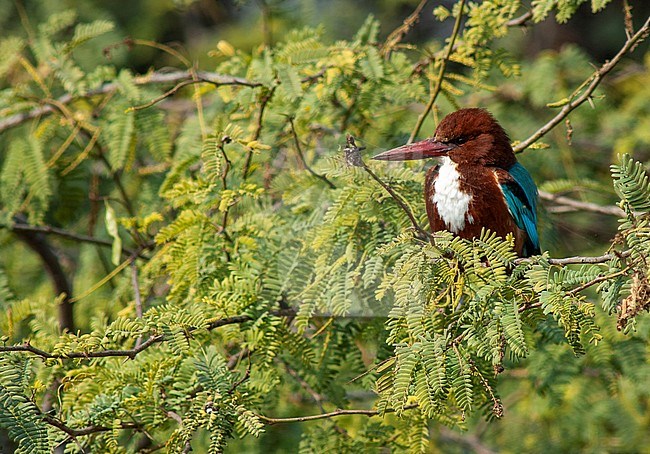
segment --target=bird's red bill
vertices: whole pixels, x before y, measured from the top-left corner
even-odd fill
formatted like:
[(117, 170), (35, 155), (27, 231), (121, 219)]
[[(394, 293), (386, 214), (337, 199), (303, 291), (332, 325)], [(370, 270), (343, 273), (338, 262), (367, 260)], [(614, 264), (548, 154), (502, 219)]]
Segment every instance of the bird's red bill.
[(406, 145), (386, 151), (375, 156), (371, 159), (377, 160), (394, 161), (416, 160), (444, 156), (453, 148), (453, 145), (447, 144), (430, 139), (427, 139), (422, 141)]

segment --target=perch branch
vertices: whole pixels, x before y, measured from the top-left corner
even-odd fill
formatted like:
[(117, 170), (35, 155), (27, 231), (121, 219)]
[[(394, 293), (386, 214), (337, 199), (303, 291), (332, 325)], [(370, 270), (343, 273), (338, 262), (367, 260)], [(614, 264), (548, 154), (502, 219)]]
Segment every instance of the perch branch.
[[(600, 256), (577, 256), (562, 258), (555, 258), (557, 259), (549, 258), (548, 261), (550, 265), (563, 266), (574, 264), (595, 264), (604, 263), (618, 257), (623, 258), (628, 256), (631, 254), (631, 250), (627, 250), (622, 252), (604, 254)], [(515, 260), (515, 264), (526, 263), (530, 263), (535, 262), (536, 258), (522, 258)]]
[(378, 177), (366, 164), (361, 157), (360, 152), (363, 148), (358, 147), (353, 136), (348, 135), (345, 150), (345, 158), (348, 164), (354, 166), (363, 168), (378, 184), (384, 188), (405, 213), (411, 222), (414, 229), (418, 235), (419, 238), (424, 240), (432, 238), (430, 234), (422, 229), (419, 225), (412, 211), (406, 202), (393, 188)]

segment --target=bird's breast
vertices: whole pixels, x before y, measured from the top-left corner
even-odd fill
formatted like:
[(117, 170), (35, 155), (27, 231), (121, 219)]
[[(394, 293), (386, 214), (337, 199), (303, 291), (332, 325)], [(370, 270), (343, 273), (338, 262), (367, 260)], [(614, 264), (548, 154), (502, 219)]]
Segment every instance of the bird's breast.
[(438, 171), (437, 178), (432, 182), (433, 186), (430, 191), (430, 201), (433, 205), (441, 221), (444, 223), (445, 229), (457, 234), (464, 229), (467, 223), (471, 224), (475, 221), (473, 217), (469, 212), (470, 203), (472, 200), (472, 195), (462, 190), (460, 182), (461, 177), (456, 165), (449, 158), (445, 158), (442, 165)]

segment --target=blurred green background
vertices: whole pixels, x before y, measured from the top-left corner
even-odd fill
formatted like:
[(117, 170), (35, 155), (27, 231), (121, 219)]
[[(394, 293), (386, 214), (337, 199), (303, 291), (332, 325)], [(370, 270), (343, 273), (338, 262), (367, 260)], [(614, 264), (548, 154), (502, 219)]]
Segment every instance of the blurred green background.
[[(331, 42), (352, 37), (370, 14), (381, 22), (380, 40), (384, 38), (414, 10), (419, 1), (268, 0), (248, 1), (174, 0), (87, 0), (15, 1), (2, 0), (0, 4), (0, 34), (27, 36), (53, 13), (75, 8), (80, 22), (105, 19), (115, 22), (114, 30), (76, 51), (79, 63), (87, 69), (109, 62), (119, 67), (131, 68), (135, 73), (178, 67), (178, 61), (155, 47), (154, 43), (162, 43), (171, 47), (203, 69), (212, 71), (220, 61), (210, 54), (221, 39), (244, 51), (282, 40), (289, 30), (307, 26), (322, 28), (324, 39)], [(559, 93), (569, 94), (601, 63), (615, 54), (625, 39), (621, 2), (614, 1), (603, 11), (594, 15), (586, 2), (567, 23), (560, 24), (553, 20), (521, 28), (499, 43), (522, 60), (521, 77), (510, 80), (494, 73), (490, 82), (497, 88), (493, 91), (469, 92), (462, 98), (464, 106), (480, 105), (489, 107), (514, 140), (523, 140), (555, 113), (546, 106)], [(650, 55), (646, 41), (603, 84), (597, 94), (598, 110), (583, 105), (571, 117), (571, 126), (557, 128), (542, 140), (552, 148), (526, 151), (520, 159), (529, 168), (542, 189), (546, 180), (567, 179), (576, 190), (576, 198), (607, 204), (616, 201), (609, 176), (609, 166), (618, 152), (632, 152), (637, 160), (650, 161)], [(581, 213), (542, 213), (543, 247), (558, 256), (582, 253), (600, 253), (616, 232), (617, 222), (612, 216)], [(475, 422), (484, 439), (498, 438), (502, 447), (509, 444), (508, 425), (522, 424), (513, 434), (538, 430), (530, 421), (551, 420), (555, 433), (563, 427), (573, 435), (566, 440), (590, 437), (589, 426), (582, 427), (571, 424), (576, 413), (570, 401), (560, 399), (558, 388), (543, 389), (546, 377), (535, 377), (542, 390), (542, 397), (521, 398), (522, 388), (510, 395), (510, 405), (522, 404), (518, 411), (537, 413), (537, 417), (525, 422), (505, 419), (502, 425), (488, 427), (481, 421)], [(451, 22), (440, 23), (432, 16), (430, 6), (404, 41), (423, 46), (440, 47), (440, 41), (449, 35)], [(22, 276), (13, 280), (18, 296), (42, 276), (34, 258), (25, 253), (26, 260), (2, 260), (9, 276)], [(297, 425), (269, 426), (263, 437), (269, 452), (280, 452), (297, 444), (303, 427)], [(459, 442), (457, 433), (440, 429), (441, 452), (481, 451), (467, 436)], [(650, 14), (650, 3), (646, 0), (629, 1), (638, 22)], [(563, 345), (556, 353), (547, 352), (539, 358), (555, 357), (558, 364), (565, 364), (571, 354)], [(365, 142), (374, 152), (396, 144), (381, 143), (381, 131)], [(537, 436), (531, 436), (530, 452), (545, 452)], [(228, 446), (231, 453), (246, 450), (246, 441), (235, 441)], [(548, 445), (571, 451), (572, 445), (562, 446), (562, 434), (557, 432), (555, 442)], [(616, 419), (617, 412), (603, 407), (613, 426), (625, 423)], [(602, 390), (595, 390), (591, 401), (603, 392), (602, 403), (614, 406)], [(445, 114), (455, 108), (449, 101), (441, 100), (441, 109)], [(615, 447), (593, 448), (594, 452), (616, 452)], [(142, 45), (130, 45), (129, 38), (150, 41)], [(430, 120), (422, 131), (426, 135), (434, 129)], [(442, 4), (451, 7), (456, 1), (432, 2), (428, 5)], [(636, 342), (630, 341), (630, 348), (645, 348)], [(527, 446), (527, 440), (518, 439), (516, 446)], [(14, 256), (18, 256), (22, 245), (16, 244)], [(506, 376), (503, 395), (509, 394)], [(534, 353), (529, 360), (534, 374)], [(639, 446), (639, 452), (648, 452), (646, 447)]]

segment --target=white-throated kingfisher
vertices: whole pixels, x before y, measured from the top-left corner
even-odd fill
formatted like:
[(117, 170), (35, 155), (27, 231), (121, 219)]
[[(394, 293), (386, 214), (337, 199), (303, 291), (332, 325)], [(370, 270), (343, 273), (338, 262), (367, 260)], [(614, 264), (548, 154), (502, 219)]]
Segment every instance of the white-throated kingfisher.
[(427, 214), (432, 232), (447, 230), (463, 238), (470, 239), (478, 237), (483, 226), (504, 238), (510, 233), (514, 236), (515, 250), (522, 258), (541, 253), (537, 228), (537, 188), (528, 171), (517, 161), (506, 132), (487, 110), (478, 108), (460, 109), (448, 115), (440, 122), (432, 138), (406, 145), (382, 153), (372, 158), (377, 160), (398, 161), (442, 157), (442, 163), (428, 170), (425, 180), (425, 198)]

